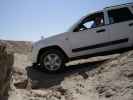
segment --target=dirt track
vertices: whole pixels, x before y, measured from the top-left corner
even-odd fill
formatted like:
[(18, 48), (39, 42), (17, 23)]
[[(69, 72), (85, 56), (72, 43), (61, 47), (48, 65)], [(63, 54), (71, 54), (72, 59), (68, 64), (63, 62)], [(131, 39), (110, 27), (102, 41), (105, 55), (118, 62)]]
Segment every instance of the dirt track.
[[(125, 53), (113, 55), (98, 57), (91, 58), (84, 60), (80, 60), (69, 63), (66, 65), (70, 65), (61, 73), (53, 74), (49, 74), (42, 71), (44, 70), (38, 70), (34, 69), (31, 65), (31, 55), (29, 51), (31, 49), (26, 49), (24, 53), (23, 54), (23, 49), (15, 50), (20, 52), (15, 52), (14, 57), (14, 59), (13, 81), (11, 85), (12, 90), (10, 91), (9, 96), (9, 100), (133, 100), (133, 66), (133, 51), (129, 51)], [(16, 46), (19, 47), (24, 46), (19, 44), (21, 46)], [(27, 47), (32, 47), (28, 45)]]
[[(67, 100), (99, 100), (100, 97), (99, 96), (96, 91), (93, 90), (93, 80), (89, 79), (91, 78), (93, 79), (99, 68), (100, 65), (108, 59), (112, 59), (118, 57), (119, 55), (120, 54), (115, 55), (100, 57), (96, 57), (89, 59), (76, 61), (69, 63), (64, 72), (59, 73), (55, 74), (51, 74), (43, 72), (43, 70), (38, 70), (34, 69), (31, 65), (30, 57), (24, 54), (17, 54), (16, 52), (15, 56), (14, 69), (13, 81), (14, 79), (13, 85), (13, 89), (10, 93), (10, 99), (8, 100), (18, 100), (18, 98), (21, 100)], [(96, 82), (100, 83), (97, 81), (96, 81)]]
[(68, 65), (63, 72), (58, 73), (54, 74), (44, 72), (41, 68), (41, 70), (34, 69), (31, 65), (32, 65), (30, 59), (30, 57), (26, 55), (22, 54), (15, 54), (15, 59), (14, 66), (15, 70), (22, 72), (22, 73), (24, 77), (28, 77), (28, 79), (30, 79), (33, 83), (34, 85), (34, 81), (36, 86), (31, 87), (34, 88), (42, 88), (47, 89), (55, 87), (60, 85), (63, 80), (64, 82), (64, 79), (69, 77), (72, 76), (76, 75), (80, 75), (84, 78), (90, 77), (86, 74), (84, 73), (89, 72), (97, 68), (100, 64), (101, 63), (104, 61), (105, 61), (110, 58), (114, 58), (118, 56), (119, 54), (109, 56), (101, 57), (96, 57), (89, 59), (74, 61), (67, 64)]

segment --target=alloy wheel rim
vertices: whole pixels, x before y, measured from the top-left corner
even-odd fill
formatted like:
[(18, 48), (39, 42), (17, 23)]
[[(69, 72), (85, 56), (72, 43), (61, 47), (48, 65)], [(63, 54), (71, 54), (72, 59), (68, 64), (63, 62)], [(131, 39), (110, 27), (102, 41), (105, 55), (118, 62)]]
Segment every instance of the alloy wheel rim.
[(52, 53), (47, 55), (44, 57), (44, 59), (43, 63), (46, 69), (51, 71), (55, 71), (59, 69), (61, 66), (62, 62), (61, 58), (56, 54)]

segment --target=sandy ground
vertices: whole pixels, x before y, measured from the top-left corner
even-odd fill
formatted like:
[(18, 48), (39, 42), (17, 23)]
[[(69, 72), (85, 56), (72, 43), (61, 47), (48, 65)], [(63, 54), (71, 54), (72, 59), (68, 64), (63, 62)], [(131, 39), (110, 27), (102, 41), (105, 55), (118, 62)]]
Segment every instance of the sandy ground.
[(10, 92), (10, 96), (9, 100), (133, 100), (133, 66), (133, 51), (132, 51), (121, 54), (122, 55), (118, 54), (114, 55), (90, 58), (85, 60), (80, 60), (69, 63), (66, 65), (70, 65), (61, 73), (53, 74), (49, 74), (39, 70), (33, 69), (31, 66), (31, 62), (29, 56), (24, 54), (14, 54), (15, 58), (13, 76), (13, 80), (12, 89)]

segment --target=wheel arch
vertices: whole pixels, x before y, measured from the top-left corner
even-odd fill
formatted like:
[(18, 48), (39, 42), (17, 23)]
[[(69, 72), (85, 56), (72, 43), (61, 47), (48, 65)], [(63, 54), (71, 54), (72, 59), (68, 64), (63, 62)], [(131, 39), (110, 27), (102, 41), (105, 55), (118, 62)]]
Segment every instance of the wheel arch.
[(49, 50), (54, 49), (55, 50), (59, 50), (61, 53), (62, 51), (62, 53), (65, 57), (65, 62), (68, 62), (69, 60), (69, 58), (62, 48), (56, 45), (52, 46), (45, 47), (40, 49), (37, 56), (37, 63), (39, 63), (41, 55), (46, 51)]

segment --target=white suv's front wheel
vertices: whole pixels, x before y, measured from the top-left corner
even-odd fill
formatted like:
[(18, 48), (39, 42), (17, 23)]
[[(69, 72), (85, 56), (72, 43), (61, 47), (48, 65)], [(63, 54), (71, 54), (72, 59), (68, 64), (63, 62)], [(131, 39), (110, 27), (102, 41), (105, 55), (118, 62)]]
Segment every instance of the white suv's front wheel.
[(49, 50), (47, 51), (42, 54), (40, 61), (41, 59), (40, 63), (41, 61), (41, 65), (46, 71), (51, 72), (56, 72), (62, 70), (64, 67), (64, 56), (60, 51), (56, 50)]

